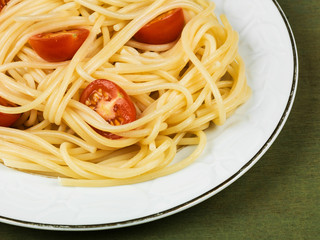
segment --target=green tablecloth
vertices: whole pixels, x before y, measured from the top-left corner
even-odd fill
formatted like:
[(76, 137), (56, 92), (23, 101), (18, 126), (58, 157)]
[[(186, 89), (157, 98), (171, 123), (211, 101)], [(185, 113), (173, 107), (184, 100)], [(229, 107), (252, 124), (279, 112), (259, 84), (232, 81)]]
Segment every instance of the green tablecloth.
[(229, 187), (213, 197), (192, 208), (161, 220), (142, 225), (120, 229), (92, 232), (54, 232), (22, 228), (5, 224), (0, 224), (0, 240), (22, 239), (26, 240), (37, 239), (68, 239), (73, 236), (76, 240), (87, 239), (146, 239), (150, 240), (165, 239), (320, 239), (320, 79), (320, 0), (278, 0), (278, 1), (288, 18), (296, 38), (299, 53), (300, 73), (298, 91), (292, 111), (283, 130), (271, 148), (251, 170)]

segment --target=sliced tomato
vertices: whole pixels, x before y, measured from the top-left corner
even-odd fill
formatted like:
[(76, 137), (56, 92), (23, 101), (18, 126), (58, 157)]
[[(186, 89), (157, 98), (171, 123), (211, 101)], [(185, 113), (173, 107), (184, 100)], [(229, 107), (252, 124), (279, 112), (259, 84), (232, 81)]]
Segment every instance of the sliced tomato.
[(134, 36), (135, 40), (143, 43), (154, 44), (163, 44), (175, 41), (180, 35), (184, 27), (185, 22), (182, 8), (177, 8), (172, 10), (171, 10), (160, 15), (148, 23), (137, 32)]
[(1, 12), (2, 8), (11, 0), (0, 0), (0, 10)]
[[(9, 127), (11, 126), (20, 118), (21, 114), (9, 114), (0, 112), (0, 126), (5, 127)], [(14, 107), (12, 106), (16, 106), (15, 105), (4, 99), (0, 97), (0, 105)]]
[(57, 32), (47, 33), (43, 33), (32, 36), (28, 41), (31, 46), (37, 53), (40, 57), (49, 62), (58, 62), (63, 61), (70, 60), (78, 50), (89, 35), (89, 30), (85, 29), (75, 29), (71, 30), (66, 30)]
[[(95, 111), (101, 116), (110, 124), (115, 126), (120, 125), (126, 124), (132, 122), (136, 119), (136, 110), (134, 105), (132, 101), (126, 92), (119, 86), (113, 82), (105, 79), (99, 79), (92, 82), (86, 87), (82, 93), (80, 98), (80, 102), (86, 105)], [(98, 133), (108, 138), (113, 139), (118, 139), (121, 138), (117, 135), (109, 132), (105, 132), (97, 129), (95, 129)]]

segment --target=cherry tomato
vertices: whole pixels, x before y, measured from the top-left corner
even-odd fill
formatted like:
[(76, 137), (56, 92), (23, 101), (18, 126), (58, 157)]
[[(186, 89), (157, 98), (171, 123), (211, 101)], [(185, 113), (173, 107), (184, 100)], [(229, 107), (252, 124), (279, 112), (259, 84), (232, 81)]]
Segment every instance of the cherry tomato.
[[(13, 125), (19, 118), (22, 115), (20, 114), (13, 114), (1, 113), (0, 111), (0, 126), (5, 127), (9, 127)], [(15, 106), (15, 105), (0, 97), (0, 105), (7, 106), (11, 106), (11, 107)]]
[(144, 26), (134, 35), (134, 39), (140, 42), (151, 44), (163, 44), (171, 42), (176, 40), (180, 35), (183, 29), (184, 25), (184, 16), (183, 11), (180, 7), (175, 9), (171, 10), (160, 15), (148, 23)]
[(1, 12), (2, 8), (11, 0), (0, 0), (0, 10)]
[(66, 30), (57, 32), (47, 33), (43, 33), (32, 36), (29, 40), (29, 43), (33, 49), (37, 52), (37, 54), (45, 60), (49, 62), (58, 62), (63, 61), (70, 60), (78, 50), (89, 35), (89, 30), (85, 29), (76, 29), (72, 30)]
[[(88, 106), (95, 111), (101, 116), (110, 124), (115, 126), (120, 125), (126, 124), (132, 122), (136, 119), (136, 110), (134, 105), (132, 101), (125, 91), (119, 86), (113, 82), (105, 79), (99, 79), (92, 82), (86, 87), (82, 93), (80, 98), (80, 102)], [(98, 133), (108, 138), (113, 139), (117, 139), (122, 138), (110, 132), (106, 132), (96, 129), (95, 129)]]

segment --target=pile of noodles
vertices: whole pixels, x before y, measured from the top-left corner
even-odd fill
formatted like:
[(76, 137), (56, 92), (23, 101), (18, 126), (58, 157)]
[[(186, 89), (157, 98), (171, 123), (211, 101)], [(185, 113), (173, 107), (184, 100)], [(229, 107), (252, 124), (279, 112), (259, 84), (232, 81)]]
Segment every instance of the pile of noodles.
[[(0, 127), (0, 162), (9, 167), (24, 171), (58, 178), (61, 184), (71, 186), (109, 186), (141, 182), (167, 175), (186, 167), (199, 157), (206, 144), (205, 130), (212, 124), (222, 125), (235, 109), (246, 101), (250, 95), (250, 89), (247, 84), (244, 64), (238, 53), (238, 35), (232, 28), (224, 15), (219, 21), (214, 12), (214, 2), (205, 0), (38, 0), (11, 0), (0, 14), (0, 96), (17, 105), (13, 107), (0, 106), (0, 113), (23, 113), (13, 127)], [(95, 79), (107, 79), (114, 82), (123, 88), (131, 98), (137, 110), (137, 119), (130, 123), (118, 126), (109, 125), (98, 113), (78, 101), (84, 88)], [(79, 28), (90, 29), (90, 34), (78, 51), (70, 61), (51, 63), (40, 58), (28, 44), (28, 39), (35, 34)], [(168, 44), (154, 45), (140, 43), (132, 40), (133, 35), (147, 23), (159, 15), (174, 8), (182, 8), (185, 16), (185, 26), (179, 40)], [(172, 162), (180, 148), (195, 144), (194, 151), (186, 158), (173, 164)], [(113, 140), (99, 135), (92, 127), (119, 135), (120, 139)]]

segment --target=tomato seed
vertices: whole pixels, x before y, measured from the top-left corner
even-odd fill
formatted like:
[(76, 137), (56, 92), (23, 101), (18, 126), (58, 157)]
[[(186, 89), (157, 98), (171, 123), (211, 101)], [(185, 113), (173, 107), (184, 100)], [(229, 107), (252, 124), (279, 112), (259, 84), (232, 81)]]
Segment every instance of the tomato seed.
[(88, 107), (89, 105), (90, 107), (91, 103), (90, 99), (87, 99), (85, 103)]

